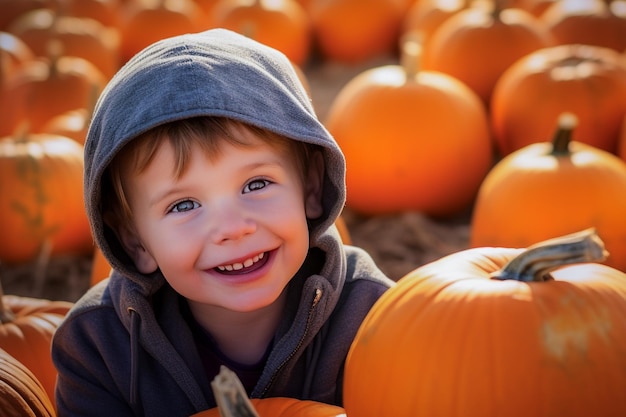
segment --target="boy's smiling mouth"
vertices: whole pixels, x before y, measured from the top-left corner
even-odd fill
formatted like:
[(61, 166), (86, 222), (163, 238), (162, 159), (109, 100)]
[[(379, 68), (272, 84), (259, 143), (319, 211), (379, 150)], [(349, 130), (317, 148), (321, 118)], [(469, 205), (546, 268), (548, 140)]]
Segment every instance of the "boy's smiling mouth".
[(219, 272), (225, 274), (241, 274), (250, 272), (259, 268), (264, 265), (267, 261), (267, 257), (265, 252), (246, 259), (241, 262), (236, 262), (236, 263), (217, 266), (215, 269)]

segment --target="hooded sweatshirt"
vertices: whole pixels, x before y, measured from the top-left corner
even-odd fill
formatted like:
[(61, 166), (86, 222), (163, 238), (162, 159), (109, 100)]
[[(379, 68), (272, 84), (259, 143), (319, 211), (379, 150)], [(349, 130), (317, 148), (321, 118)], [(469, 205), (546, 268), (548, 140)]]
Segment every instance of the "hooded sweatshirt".
[(159, 125), (182, 119), (201, 116), (220, 116), (234, 119), (269, 130), (294, 140), (319, 145), (323, 150), (325, 165), (322, 200), (324, 211), (321, 218), (309, 222), (310, 248), (304, 264), (288, 285), (286, 307), (258, 381), (249, 395), (254, 398), (283, 396), (342, 405), (342, 384), (344, 361), (357, 329), (372, 305), (393, 282), (378, 269), (368, 254), (357, 247), (344, 245), (334, 224), (345, 203), (345, 161), (339, 147), (317, 118), (308, 95), (290, 62), (282, 53), (228, 30), (214, 29), (202, 33), (188, 34), (162, 40), (146, 48), (126, 63), (107, 85), (96, 105), (85, 145), (84, 192), (87, 212), (96, 242), (113, 268), (110, 277), (89, 290), (76, 304), (53, 336), (52, 358), (59, 373), (55, 398), (59, 416), (187, 416), (216, 406), (210, 383), (212, 378), (205, 370), (194, 333), (198, 330), (188, 319), (186, 300), (173, 290), (159, 271), (147, 275), (139, 272), (112, 230), (103, 222), (101, 183), (104, 171), (119, 150), (139, 135)]

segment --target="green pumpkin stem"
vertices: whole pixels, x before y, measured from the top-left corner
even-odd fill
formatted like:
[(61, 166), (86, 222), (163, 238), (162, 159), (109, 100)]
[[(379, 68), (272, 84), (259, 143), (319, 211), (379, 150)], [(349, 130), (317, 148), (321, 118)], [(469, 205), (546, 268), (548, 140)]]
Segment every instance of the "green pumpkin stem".
[(509, 279), (526, 282), (551, 280), (550, 272), (562, 267), (576, 263), (599, 262), (605, 260), (608, 255), (603, 242), (598, 235), (594, 227), (579, 232), (547, 240), (531, 246), (504, 266), (501, 270), (492, 274), (492, 278), (504, 280)]
[(557, 156), (570, 154), (569, 146), (572, 139), (572, 134), (574, 129), (578, 123), (577, 117), (571, 113), (562, 113), (559, 117), (557, 124), (557, 128), (551, 142), (552, 144), (552, 149), (551, 154)]

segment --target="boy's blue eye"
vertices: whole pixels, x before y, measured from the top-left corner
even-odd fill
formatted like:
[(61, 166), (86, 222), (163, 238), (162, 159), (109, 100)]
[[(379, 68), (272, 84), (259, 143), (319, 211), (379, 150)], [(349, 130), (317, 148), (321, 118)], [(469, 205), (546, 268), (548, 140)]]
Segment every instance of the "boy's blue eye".
[(199, 207), (199, 204), (193, 201), (189, 200), (185, 200), (177, 203), (173, 205), (170, 211), (171, 212), (185, 212), (193, 209)]
[(266, 187), (270, 182), (268, 180), (258, 179), (256, 180), (250, 181), (244, 188), (243, 192), (245, 193), (262, 189)]

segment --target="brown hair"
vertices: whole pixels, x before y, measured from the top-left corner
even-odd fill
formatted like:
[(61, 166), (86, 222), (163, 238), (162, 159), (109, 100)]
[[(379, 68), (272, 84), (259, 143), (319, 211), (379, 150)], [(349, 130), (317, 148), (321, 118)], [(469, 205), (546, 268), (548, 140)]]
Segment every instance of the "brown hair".
[(173, 148), (177, 161), (174, 168), (174, 176), (179, 179), (186, 171), (191, 155), (192, 146), (197, 144), (210, 159), (218, 158), (220, 151), (220, 145), (224, 142), (238, 146), (250, 146), (237, 132), (246, 129), (276, 149), (294, 156), (294, 162), (299, 169), (301, 182), (305, 184), (312, 153), (320, 147), (299, 141), (293, 140), (261, 128), (231, 119), (220, 117), (197, 117), (172, 122), (158, 126), (142, 134), (123, 147), (108, 166), (102, 178), (101, 208), (108, 223), (114, 222), (119, 226), (131, 227), (132, 213), (123, 185), (122, 177), (125, 169), (131, 168), (133, 172), (141, 173), (149, 166), (161, 144), (167, 141)]

